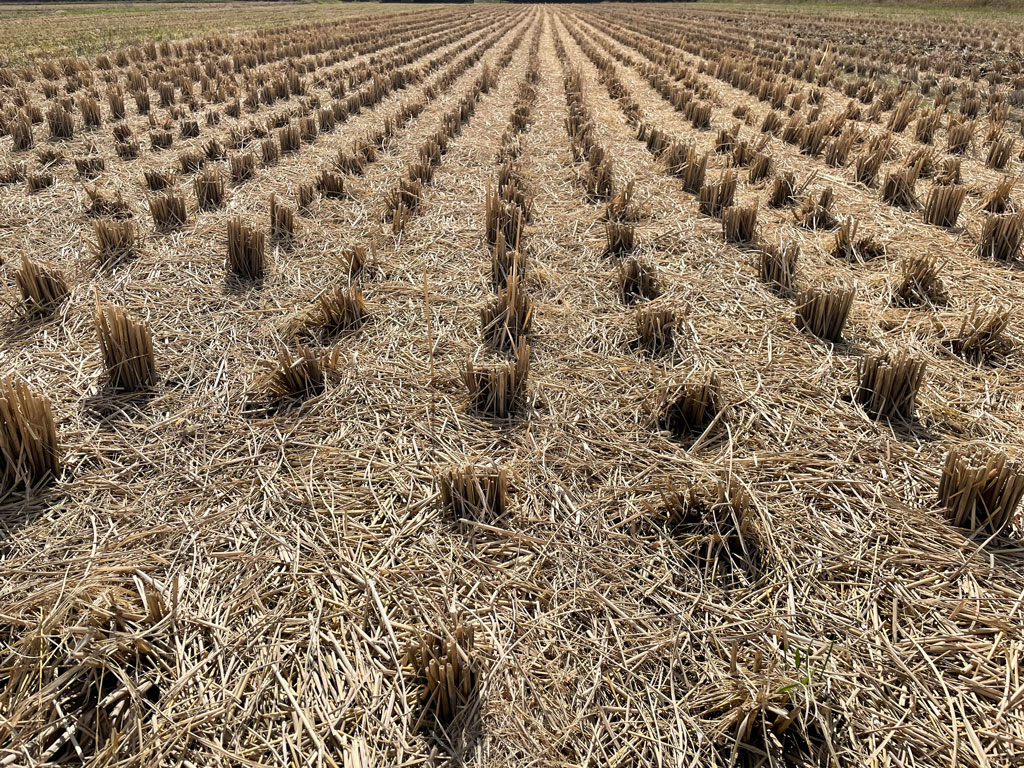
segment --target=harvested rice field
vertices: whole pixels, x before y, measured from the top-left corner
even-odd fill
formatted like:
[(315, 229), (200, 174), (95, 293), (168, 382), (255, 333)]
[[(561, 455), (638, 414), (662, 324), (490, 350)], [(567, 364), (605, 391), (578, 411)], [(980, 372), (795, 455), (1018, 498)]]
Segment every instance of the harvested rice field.
[(157, 4), (106, 43), (20, 16), (21, 53), (4, 44), (0, 101), (0, 767), (31, 766), (826, 766), (1007, 768), (1024, 763), (1024, 355), (1019, 308), (1024, 300), (1024, 24), (987, 14), (741, 5), (279, 6), (210, 6), (205, 17)]

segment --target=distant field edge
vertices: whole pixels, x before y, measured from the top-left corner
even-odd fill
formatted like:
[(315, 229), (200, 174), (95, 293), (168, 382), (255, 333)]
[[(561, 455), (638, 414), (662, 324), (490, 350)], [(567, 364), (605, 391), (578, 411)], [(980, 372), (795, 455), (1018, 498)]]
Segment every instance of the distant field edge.
[(804, 12), (846, 10), (851, 11), (863, 11), (883, 10), (912, 13), (944, 12), (1024, 12), (1024, 0), (928, 0), (930, 2), (908, 3), (897, 0), (693, 0), (703, 7), (710, 6), (744, 7), (752, 9), (769, 7), (774, 9)]

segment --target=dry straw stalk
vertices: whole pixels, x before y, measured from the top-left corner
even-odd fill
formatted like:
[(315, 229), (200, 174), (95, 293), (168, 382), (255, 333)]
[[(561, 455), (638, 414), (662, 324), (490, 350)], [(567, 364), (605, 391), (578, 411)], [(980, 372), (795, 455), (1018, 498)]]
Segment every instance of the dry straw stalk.
[(763, 244), (758, 253), (758, 272), (760, 281), (766, 284), (784, 296), (789, 296), (794, 292), (796, 285), (796, 266), (799, 255), (799, 245), (795, 242), (777, 245), (771, 244)]
[(247, 226), (237, 217), (228, 222), (227, 237), (227, 268), (229, 272), (245, 279), (256, 280), (264, 276), (266, 269), (264, 233)]
[(270, 364), (270, 379), (268, 387), (270, 393), (273, 397), (303, 399), (322, 393), (326, 387), (329, 374), (337, 369), (340, 351), (336, 348), (320, 354), (308, 347), (297, 344), (294, 352), (286, 347), (281, 348), (274, 362)]
[(94, 249), (97, 257), (101, 264), (111, 264), (128, 256), (134, 251), (136, 238), (133, 221), (103, 220), (93, 221), (93, 227), (95, 239)]
[(23, 253), (20, 267), (15, 273), (15, 282), (22, 297), (26, 313), (30, 315), (42, 315), (50, 312), (67, 298), (70, 292), (68, 285), (60, 273), (39, 265)]
[(712, 488), (685, 481), (666, 480), (659, 491), (660, 502), (654, 509), (675, 535), (686, 537), (686, 548), (695, 551), (702, 570), (711, 575), (722, 566), (731, 573), (739, 566), (748, 573), (755, 574), (760, 570), (762, 549), (751, 497), (735, 477), (719, 477)]
[(654, 354), (662, 354), (672, 349), (674, 345), (674, 333), (677, 320), (675, 312), (667, 308), (647, 306), (638, 310), (636, 316), (636, 329), (638, 341), (641, 347)]
[(752, 243), (756, 240), (757, 218), (757, 204), (748, 207), (734, 206), (725, 209), (722, 213), (722, 223), (723, 235), (726, 242), (737, 243)]
[(366, 321), (368, 314), (367, 307), (361, 290), (357, 285), (343, 287), (337, 286), (321, 294), (317, 299), (320, 312), (319, 322), (322, 328), (332, 333), (354, 330), (361, 327)]
[(948, 227), (956, 226), (962, 205), (966, 197), (966, 189), (962, 186), (956, 185), (932, 186), (925, 206), (924, 219), (927, 223), (939, 226)]
[(452, 468), (438, 475), (437, 479), (442, 505), (457, 519), (464, 519), (488, 523), (492, 523), (504, 517), (509, 505), (509, 470), (493, 464), (479, 466), (470, 464)]
[(511, 350), (515, 350), (520, 340), (526, 337), (531, 331), (534, 314), (533, 300), (522, 284), (517, 273), (513, 272), (508, 278), (504, 287), (499, 288), (498, 295), (495, 300), (481, 309), (481, 324), (482, 334), (486, 342), (495, 348)]
[(1017, 258), (1021, 249), (1021, 244), (1024, 239), (1024, 211), (1016, 213), (1000, 214), (988, 214), (983, 223), (978, 243), (978, 252), (981, 257), (1002, 261), (1010, 261)]
[(521, 339), (516, 347), (513, 361), (485, 366), (481, 366), (473, 360), (468, 360), (463, 371), (463, 381), (468, 391), (471, 407), (483, 415), (499, 419), (508, 418), (516, 411), (525, 396), (529, 367), (530, 349), (525, 339)]
[(147, 323), (133, 320), (120, 306), (101, 306), (98, 300), (93, 321), (98, 335), (101, 353), (110, 386), (117, 391), (136, 391), (152, 386), (156, 380), (156, 361), (151, 330)]
[(5, 497), (14, 491), (34, 486), (47, 479), (56, 475), (59, 469), (59, 459), (56, 428), (49, 401), (45, 398), (32, 393), (24, 382), (3, 378), (0, 382), (0, 497)]
[(619, 297), (624, 303), (630, 304), (655, 299), (660, 295), (661, 289), (657, 273), (656, 267), (645, 260), (629, 257), (617, 265), (617, 277)]
[(276, 195), (272, 193), (269, 201), (270, 225), (271, 236), (278, 240), (287, 240), (293, 238), (295, 234), (294, 211), (290, 208), (277, 200)]
[(965, 454), (959, 448), (952, 448), (947, 455), (942, 471), (938, 492), (939, 501), (945, 508), (947, 519), (954, 525), (973, 531), (992, 533), (1003, 530), (1011, 523), (1024, 494), (1024, 473), (1019, 466), (1010, 463), (1006, 455), (1001, 453), (987, 456)]
[(833, 288), (811, 288), (799, 292), (796, 301), (796, 325), (800, 330), (807, 331), (825, 340), (836, 342), (843, 340), (843, 331), (857, 291), (851, 287), (835, 287)]
[(895, 301), (905, 307), (924, 303), (944, 304), (949, 298), (941, 277), (945, 265), (934, 255), (917, 255), (903, 258), (900, 264), (900, 280), (895, 290)]
[(892, 354), (868, 354), (858, 360), (858, 382), (855, 399), (869, 414), (875, 417), (909, 421), (913, 416), (917, 394), (924, 380), (926, 362), (902, 353)]
[(662, 393), (662, 404), (659, 417), (661, 427), (677, 438), (686, 438), (695, 436), (709, 426), (718, 413), (720, 406), (720, 387), (717, 374), (713, 373), (705, 376), (693, 378), (679, 384), (667, 386)]
[(473, 625), (456, 618), (451, 629), (444, 629), (439, 633), (420, 633), (418, 639), (408, 647), (403, 664), (412, 674), (417, 684), (421, 686), (419, 700), (421, 710), (413, 730), (426, 726), (448, 726), (471, 705), (480, 682), (480, 674), (474, 652), (475, 636)]
[(973, 362), (980, 362), (1007, 352), (1011, 346), (1011, 342), (1006, 333), (1011, 319), (1011, 310), (1006, 307), (993, 307), (985, 310), (975, 304), (969, 315), (964, 317), (958, 331), (952, 338), (952, 347), (956, 353)]

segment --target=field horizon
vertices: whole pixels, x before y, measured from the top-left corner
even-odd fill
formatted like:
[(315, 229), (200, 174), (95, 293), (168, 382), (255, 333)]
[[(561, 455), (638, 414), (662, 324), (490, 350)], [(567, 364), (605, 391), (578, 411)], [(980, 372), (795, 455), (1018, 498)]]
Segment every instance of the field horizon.
[(357, 4), (155, 3), (0, 9), (0, 364), (0, 766), (319, 766), (708, 766), (714, 768), (1012, 768), (1024, 754), (1024, 515), (1024, 284), (1024, 29), (1005, 13), (822, 4)]

